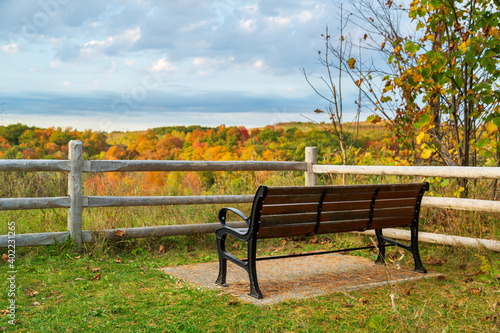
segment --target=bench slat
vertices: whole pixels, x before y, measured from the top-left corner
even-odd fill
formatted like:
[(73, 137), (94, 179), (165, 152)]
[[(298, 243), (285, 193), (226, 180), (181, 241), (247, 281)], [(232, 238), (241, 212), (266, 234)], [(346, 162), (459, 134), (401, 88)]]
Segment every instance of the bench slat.
[[(321, 223), (318, 230), (318, 234), (323, 233), (332, 233), (352, 231), (361, 231), (365, 229), (368, 221), (366, 220), (357, 220), (353, 221), (326, 221)], [(411, 223), (413, 219), (413, 215), (411, 216), (398, 216), (388, 217), (374, 218), (372, 222), (370, 229), (375, 229), (390, 228), (396, 226), (407, 226)]]
[(318, 207), (318, 203), (300, 204), (291, 204), (271, 205), (267, 205), (263, 206), (261, 216), (267, 215), (288, 214), (300, 213), (316, 212)]
[(343, 192), (349, 192), (353, 193), (360, 192), (365, 192), (374, 191), (378, 187), (385, 188), (391, 191), (396, 191), (417, 190), (422, 187), (422, 183), (410, 183), (408, 184), (378, 184), (356, 185), (315, 186), (311, 187), (305, 186), (293, 186), (289, 187), (285, 186), (269, 187), (268, 190), (268, 195), (275, 195), (298, 194), (320, 194), (326, 189)]
[[(309, 235), (313, 233), (315, 227), (315, 223), (306, 223), (302, 224), (287, 224), (264, 228), (259, 230), (258, 238), (274, 238)], [(337, 233), (355, 231), (361, 231), (366, 228), (368, 221), (367, 219), (358, 219), (360, 220), (337, 221), (326, 221), (321, 223), (317, 232), (317, 234)], [(413, 221), (413, 215), (411, 216), (400, 216), (390, 217), (374, 218), (370, 229), (376, 229), (408, 226)]]
[[(317, 213), (300, 213), (298, 214), (290, 214), (270, 215), (262, 216), (259, 227), (260, 229), (272, 227), (279, 225), (316, 223)], [(369, 206), (368, 209), (360, 210), (351, 210), (328, 212), (322, 212), (320, 220), (322, 224), (325, 221), (342, 221), (344, 222), (362, 219), (368, 221), (370, 214)], [(401, 207), (399, 208), (390, 208), (374, 209), (374, 219), (386, 217), (405, 215), (412, 215), (414, 212), (414, 207)]]
[[(318, 203), (299, 203), (297, 204), (287, 204), (265, 205), (262, 208), (262, 216), (267, 215), (290, 214), (313, 212), (317, 213)], [(358, 209), (369, 209), (372, 200), (360, 200), (358, 201), (346, 201), (324, 202), (322, 207), (322, 211), (360, 210)], [(406, 198), (402, 199), (385, 199), (377, 200), (375, 204), (375, 208), (407, 207), (415, 206), (416, 198)]]
[[(303, 203), (318, 203), (321, 196), (321, 194), (317, 194), (295, 195), (289, 194), (287, 195), (268, 195), (264, 200), (263, 205), (280, 204)], [(348, 193), (337, 192), (333, 193), (328, 192), (324, 198), (324, 202), (343, 201), (348, 201), (371, 200), (375, 191), (370, 192)], [(377, 200), (383, 199), (406, 198), (416, 198), (419, 192), (415, 191), (406, 191), (386, 192), (381, 189), (377, 196)]]

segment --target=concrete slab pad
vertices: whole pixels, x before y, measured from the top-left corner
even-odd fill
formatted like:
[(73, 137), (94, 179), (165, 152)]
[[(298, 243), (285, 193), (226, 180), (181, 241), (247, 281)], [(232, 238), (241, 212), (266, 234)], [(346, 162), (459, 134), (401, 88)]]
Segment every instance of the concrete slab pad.
[(247, 272), (228, 261), (227, 287), (222, 287), (215, 284), (218, 273), (218, 262), (204, 263), (184, 266), (168, 267), (160, 269), (165, 273), (189, 283), (211, 289), (217, 289), (239, 298), (243, 301), (259, 305), (267, 305), (289, 300), (306, 298), (329, 294), (335, 292), (376, 287), (418, 279), (435, 277), (441, 274), (429, 272), (424, 274), (405, 268), (400, 268), (394, 265), (377, 265), (371, 260), (360, 257), (333, 253), (329, 254), (261, 261), (257, 261), (257, 270), (260, 288), (265, 298), (260, 300), (248, 296), (249, 288), (249, 282)]

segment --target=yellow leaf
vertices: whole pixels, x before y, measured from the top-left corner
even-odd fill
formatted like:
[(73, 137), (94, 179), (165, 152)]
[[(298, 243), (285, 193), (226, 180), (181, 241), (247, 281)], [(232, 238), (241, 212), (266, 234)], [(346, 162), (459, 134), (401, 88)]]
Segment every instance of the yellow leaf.
[(467, 50), (467, 46), (466, 42), (463, 43), (458, 46), (460, 47), (458, 47), (461, 52), (466, 52)]
[(354, 58), (350, 58), (348, 61), (348, 65), (350, 69), (354, 69), (355, 67), (356, 60)]
[(376, 124), (382, 121), (381, 117), (378, 115), (372, 115), (367, 118), (367, 121), (372, 123), (375, 124)]
[(493, 36), (497, 38), (500, 38), (500, 30), (496, 27), (492, 27), (489, 29), (489, 33), (492, 37)]
[(421, 141), (426, 142), (430, 139), (430, 135), (429, 134), (424, 132), (420, 132), (418, 136), (417, 137), (417, 144), (421, 144), (423, 142)]
[(426, 159), (430, 158), (430, 157), (432, 153), (432, 149), (426, 148), (427, 149), (423, 149), (421, 155), (422, 158)]
[(489, 133), (496, 133), (498, 130), (498, 125), (497, 127), (494, 123), (490, 122), (488, 124), (487, 122), (486, 128)]

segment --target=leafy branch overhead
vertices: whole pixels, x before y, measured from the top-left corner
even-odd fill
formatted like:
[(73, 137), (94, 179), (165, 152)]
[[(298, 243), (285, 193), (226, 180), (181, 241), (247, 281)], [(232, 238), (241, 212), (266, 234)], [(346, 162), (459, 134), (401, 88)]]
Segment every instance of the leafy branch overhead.
[(352, 25), (362, 31), (359, 40), (361, 49), (375, 55), (370, 62), (363, 62), (360, 66), (360, 57), (352, 56), (347, 59), (344, 68), (354, 83), (362, 92), (363, 108), (373, 114), (368, 120), (375, 123), (384, 119), (390, 126), (402, 147), (413, 152), (416, 163), (420, 160), (447, 165), (478, 165), (479, 156), (486, 157), (488, 165), (497, 165), (500, 158), (499, 136), (500, 114), (498, 107), (500, 96), (498, 81), (500, 77), (499, 63), (500, 51), (500, 1), (476, 0), (413, 0), (407, 9), (404, 1), (362, 0), (352, 2)]

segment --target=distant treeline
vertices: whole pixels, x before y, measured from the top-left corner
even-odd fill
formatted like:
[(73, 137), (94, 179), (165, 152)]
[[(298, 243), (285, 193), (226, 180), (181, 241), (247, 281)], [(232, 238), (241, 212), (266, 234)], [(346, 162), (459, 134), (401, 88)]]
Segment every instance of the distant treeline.
[[(179, 126), (159, 127), (140, 132), (117, 132), (107, 133), (89, 130), (82, 131), (59, 127), (41, 128), (19, 124), (0, 126), (0, 158), (7, 159), (67, 159), (69, 140), (82, 140), (85, 159), (110, 159), (203, 160), (278, 160), (282, 161), (293, 160), (297, 161), (304, 160), (305, 146), (318, 146), (318, 157), (322, 162), (336, 163), (338, 158), (339, 140), (323, 126), (309, 123), (286, 123), (262, 128), (247, 129), (243, 127), (221, 125), (215, 128), (198, 126)], [(369, 164), (374, 157), (392, 157), (398, 147), (382, 127), (362, 126), (357, 140), (353, 148), (357, 150), (357, 156)]]

